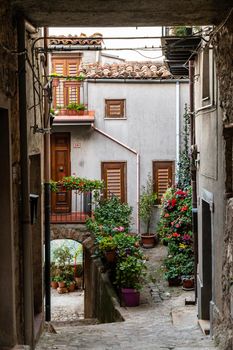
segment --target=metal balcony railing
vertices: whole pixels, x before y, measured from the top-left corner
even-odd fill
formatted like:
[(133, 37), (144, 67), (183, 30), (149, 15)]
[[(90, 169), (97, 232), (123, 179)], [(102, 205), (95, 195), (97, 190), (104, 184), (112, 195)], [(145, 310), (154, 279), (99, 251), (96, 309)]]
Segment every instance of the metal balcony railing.
[(57, 192), (51, 192), (51, 206), (50, 223), (85, 223), (87, 219), (92, 216), (92, 212), (94, 209), (94, 204), (92, 201), (92, 192), (81, 193), (76, 190), (64, 190), (62, 189)]

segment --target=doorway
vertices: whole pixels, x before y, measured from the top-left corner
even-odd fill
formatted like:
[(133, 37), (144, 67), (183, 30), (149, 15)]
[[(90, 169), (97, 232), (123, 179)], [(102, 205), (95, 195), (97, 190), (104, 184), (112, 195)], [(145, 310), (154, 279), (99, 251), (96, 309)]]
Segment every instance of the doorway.
[(202, 267), (201, 265), (202, 273), (202, 288), (200, 302), (200, 312), (199, 319), (210, 320), (210, 303), (212, 299), (212, 233), (211, 212), (211, 208), (210, 203), (202, 199)]
[[(70, 176), (70, 133), (62, 133), (58, 132), (60, 133), (55, 133), (51, 135), (51, 174), (52, 180), (57, 181), (61, 180), (65, 176)], [(61, 188), (56, 193), (52, 193), (51, 204), (52, 202), (52, 213), (69, 213), (71, 210), (71, 195), (70, 191), (66, 191)]]

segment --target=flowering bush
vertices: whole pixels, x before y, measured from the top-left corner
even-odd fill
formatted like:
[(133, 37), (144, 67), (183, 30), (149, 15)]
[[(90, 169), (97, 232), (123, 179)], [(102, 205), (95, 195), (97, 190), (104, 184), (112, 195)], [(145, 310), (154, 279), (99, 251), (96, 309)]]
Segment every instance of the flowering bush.
[(163, 242), (168, 246), (168, 256), (165, 260), (165, 266), (166, 270), (165, 275), (166, 279), (177, 277), (184, 275), (188, 272), (193, 273), (194, 269), (193, 247), (192, 226), (192, 193), (190, 187), (184, 190), (174, 187), (167, 190), (167, 191), (162, 199), (161, 212), (160, 220), (158, 226), (158, 233)]

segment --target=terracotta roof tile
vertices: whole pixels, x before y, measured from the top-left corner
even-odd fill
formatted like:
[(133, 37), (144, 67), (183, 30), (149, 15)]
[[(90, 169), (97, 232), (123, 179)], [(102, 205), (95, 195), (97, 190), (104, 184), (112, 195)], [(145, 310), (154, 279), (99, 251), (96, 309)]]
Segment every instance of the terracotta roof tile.
[(81, 33), (80, 36), (74, 36), (70, 35), (66, 36), (54, 36), (50, 39), (49, 40), (49, 44), (52, 45), (83, 45), (81, 46), (90, 45), (101, 45), (103, 40), (101, 39), (95, 39), (102, 37), (102, 34), (98, 33), (94, 33), (94, 34), (87, 37), (87, 35), (83, 33)]
[(117, 63), (101, 65), (97, 63), (91, 64), (81, 64), (80, 73), (87, 78), (98, 79), (102, 78), (115, 79), (167, 79), (172, 78), (172, 75), (164, 65), (153, 63), (155, 62), (126, 62), (118, 64)]

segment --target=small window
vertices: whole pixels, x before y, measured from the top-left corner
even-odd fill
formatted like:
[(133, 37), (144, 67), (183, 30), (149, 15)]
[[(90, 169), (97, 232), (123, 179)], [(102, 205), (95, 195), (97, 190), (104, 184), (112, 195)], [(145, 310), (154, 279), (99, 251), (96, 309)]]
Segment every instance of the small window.
[(154, 188), (154, 192), (157, 193), (158, 198), (157, 199), (157, 204), (161, 204), (161, 199), (164, 193), (166, 192), (167, 188), (171, 187), (174, 183), (174, 173), (173, 175), (174, 167), (174, 162), (172, 161), (154, 161), (153, 164), (153, 176)]
[(124, 118), (125, 116), (125, 100), (123, 99), (110, 99), (112, 100), (107, 99), (106, 101), (105, 99), (105, 117), (108, 118)]

